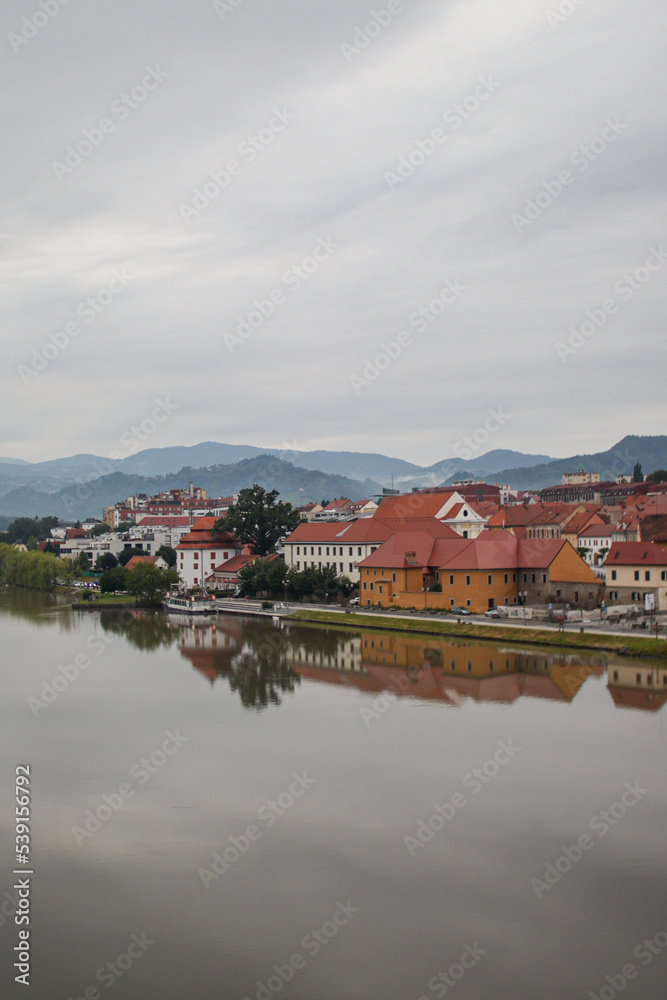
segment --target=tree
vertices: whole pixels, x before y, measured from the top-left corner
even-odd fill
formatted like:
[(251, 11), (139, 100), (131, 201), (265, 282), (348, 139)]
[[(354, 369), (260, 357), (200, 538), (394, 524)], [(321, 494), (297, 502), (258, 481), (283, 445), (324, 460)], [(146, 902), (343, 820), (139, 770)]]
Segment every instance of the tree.
[(132, 522), (126, 521), (121, 521), (116, 528), (117, 532), (123, 533), (131, 529), (133, 526)]
[(639, 462), (634, 465), (632, 482), (638, 483), (644, 481), (644, 477), (642, 471), (641, 465)]
[(126, 574), (126, 588), (129, 593), (153, 602), (160, 600), (179, 580), (178, 574), (172, 569), (164, 570), (150, 563), (140, 563)]
[(117, 560), (120, 565), (124, 567), (134, 555), (147, 555), (141, 547), (130, 547), (132, 548), (125, 549), (118, 555)]
[(648, 476), (648, 480), (652, 482), (667, 482), (667, 470), (663, 469), (657, 469), (652, 473)]
[(164, 560), (170, 568), (176, 566), (176, 552), (174, 548), (170, 546), (164, 545), (158, 549), (156, 555), (164, 559)]
[(277, 541), (295, 529), (301, 519), (298, 511), (292, 509), (291, 504), (276, 499), (279, 495), (277, 490), (267, 491), (255, 483), (252, 487), (240, 491), (237, 502), (229, 507), (225, 517), (215, 522), (214, 530), (219, 532), (228, 531), (250, 546), (254, 554), (264, 555), (274, 551)]
[(253, 563), (245, 566), (239, 573), (239, 587), (242, 596), (254, 597), (260, 592), (277, 598), (284, 596), (287, 567), (282, 559), (275, 559), (267, 561), (260, 558)]
[(106, 570), (100, 575), (100, 591), (103, 593), (115, 593), (118, 591), (125, 591), (127, 588), (127, 572), (123, 567), (117, 566)]
[(97, 558), (94, 569), (97, 571), (106, 571), (114, 568), (118, 565), (118, 561), (114, 555), (110, 552), (105, 552)]
[(90, 533), (92, 537), (97, 537), (103, 534), (109, 533), (111, 530), (106, 523), (98, 523), (93, 526)]
[(52, 516), (48, 516), (40, 519), (36, 517), (33, 519), (26, 517), (17, 518), (8, 527), (3, 540), (9, 543), (13, 543), (23, 539), (27, 542), (32, 537), (38, 541), (42, 541), (49, 537), (52, 528), (56, 527), (58, 523), (58, 518)]
[(91, 561), (89, 555), (85, 552), (81, 551), (74, 561), (75, 566), (78, 572), (82, 574), (88, 572), (91, 566)]

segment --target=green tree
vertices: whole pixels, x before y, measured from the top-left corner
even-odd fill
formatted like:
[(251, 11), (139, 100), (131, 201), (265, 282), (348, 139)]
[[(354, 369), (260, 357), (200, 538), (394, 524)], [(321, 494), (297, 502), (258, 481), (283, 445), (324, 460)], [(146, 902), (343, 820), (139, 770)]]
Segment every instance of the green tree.
[(76, 569), (82, 574), (88, 572), (91, 567), (91, 561), (89, 555), (85, 552), (80, 552), (74, 561)]
[(284, 596), (287, 569), (283, 559), (275, 559), (268, 561), (258, 558), (254, 563), (246, 565), (239, 573), (239, 587), (242, 596), (254, 597), (258, 594), (265, 594), (270, 597), (279, 598)]
[(15, 519), (8, 527), (3, 539), (5, 542), (12, 543), (22, 540), (26, 542), (32, 537), (38, 541), (42, 541), (49, 537), (52, 528), (56, 527), (58, 523), (58, 518), (52, 516), (48, 516), (41, 519), (24, 517)]
[(118, 555), (117, 560), (120, 565), (124, 567), (134, 555), (147, 555), (141, 547), (130, 547), (132, 548), (125, 549)]
[(648, 476), (648, 480), (652, 482), (667, 482), (667, 470), (663, 469), (657, 469), (652, 473)]
[(156, 555), (164, 559), (169, 567), (175, 567), (176, 563), (176, 551), (172, 546), (163, 545), (157, 551)]
[(118, 561), (114, 555), (110, 552), (106, 552), (96, 558), (95, 567), (94, 567), (96, 571), (106, 571), (114, 568), (118, 565)]
[(255, 483), (252, 487), (240, 491), (237, 502), (229, 507), (225, 517), (215, 522), (214, 531), (228, 531), (250, 546), (254, 554), (264, 555), (274, 551), (277, 540), (293, 531), (300, 521), (300, 515), (290, 504), (277, 499), (279, 495), (277, 490), (267, 491)]
[(97, 537), (104, 534), (109, 533), (111, 530), (106, 523), (98, 523), (93, 526), (90, 533), (92, 537)]
[(127, 572), (123, 567), (117, 566), (106, 570), (100, 575), (100, 591), (103, 593), (114, 593), (127, 590)]
[(132, 522), (127, 521), (123, 521), (118, 524), (115, 530), (118, 532), (122, 533), (130, 530), (133, 526)]
[(642, 472), (641, 463), (635, 463), (633, 471), (633, 477), (632, 481), (636, 483), (639, 482), (643, 482), (644, 478)]
[(171, 569), (164, 570), (150, 563), (141, 563), (134, 567), (131, 571), (127, 572), (127, 583), (126, 588), (129, 593), (139, 597), (144, 598), (151, 602), (157, 602), (179, 581), (178, 573)]

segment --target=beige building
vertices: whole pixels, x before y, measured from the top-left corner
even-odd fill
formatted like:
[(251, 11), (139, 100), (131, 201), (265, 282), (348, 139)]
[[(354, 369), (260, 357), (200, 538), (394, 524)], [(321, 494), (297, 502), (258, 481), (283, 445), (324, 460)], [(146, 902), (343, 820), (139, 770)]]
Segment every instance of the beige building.
[(652, 596), (655, 610), (667, 611), (667, 551), (654, 542), (614, 542), (605, 561), (607, 597), (610, 604), (645, 603), (646, 595)]
[(582, 470), (574, 473), (562, 474), (562, 485), (582, 485), (596, 483), (600, 482), (600, 473), (587, 473)]

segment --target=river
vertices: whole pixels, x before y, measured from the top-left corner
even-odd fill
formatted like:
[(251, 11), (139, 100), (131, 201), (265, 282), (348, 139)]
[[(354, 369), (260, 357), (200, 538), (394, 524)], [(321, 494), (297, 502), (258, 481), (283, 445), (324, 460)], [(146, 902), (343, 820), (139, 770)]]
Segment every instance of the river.
[[(123, 1000), (420, 1000), (453, 996), (460, 1000), (613, 1000), (654, 1000), (665, 995), (667, 976), (667, 794), (665, 775), (667, 673), (652, 662), (533, 648), (329, 628), (231, 617), (192, 623), (145, 611), (74, 612), (42, 594), (6, 590), (0, 594), (0, 639), (3, 656), (0, 912), (1, 996), (53, 1000), (112, 998)], [(16, 875), (14, 771), (21, 765), (30, 767), (30, 875)], [(14, 953), (21, 927), (29, 931), (29, 988), (15, 982)], [(28, 921), (17, 926), (14, 911), (27, 912), (12, 886), (28, 884)]]

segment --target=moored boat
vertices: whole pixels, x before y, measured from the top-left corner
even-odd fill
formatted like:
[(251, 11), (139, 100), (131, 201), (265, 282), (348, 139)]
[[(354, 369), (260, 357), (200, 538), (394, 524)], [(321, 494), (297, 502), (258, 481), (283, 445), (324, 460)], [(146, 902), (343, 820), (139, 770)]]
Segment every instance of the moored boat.
[(216, 614), (216, 601), (206, 593), (191, 594), (177, 593), (168, 594), (162, 602), (162, 606), (165, 611), (174, 614), (196, 615), (209, 614), (213, 615)]

